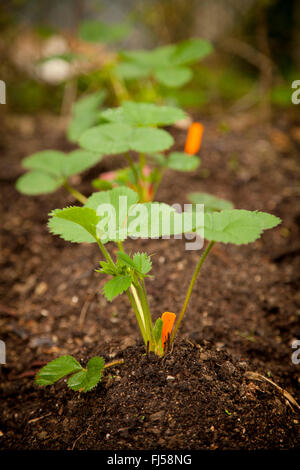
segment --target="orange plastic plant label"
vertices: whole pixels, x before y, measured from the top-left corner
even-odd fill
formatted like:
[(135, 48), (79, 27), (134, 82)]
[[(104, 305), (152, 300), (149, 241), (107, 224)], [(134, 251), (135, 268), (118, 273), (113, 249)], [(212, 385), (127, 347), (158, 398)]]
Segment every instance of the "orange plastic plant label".
[(204, 127), (201, 123), (197, 122), (195, 122), (190, 125), (187, 136), (184, 151), (186, 153), (192, 155), (196, 154), (199, 150), (201, 146), (202, 138)]
[(166, 342), (170, 336), (175, 322), (176, 316), (174, 313), (170, 312), (164, 312), (161, 318), (162, 318), (163, 323), (162, 334), (162, 344), (164, 348)]

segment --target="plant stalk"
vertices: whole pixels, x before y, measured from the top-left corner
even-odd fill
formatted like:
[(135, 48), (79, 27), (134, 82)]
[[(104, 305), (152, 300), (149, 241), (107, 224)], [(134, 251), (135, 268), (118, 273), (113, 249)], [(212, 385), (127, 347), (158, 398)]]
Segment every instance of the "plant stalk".
[(115, 366), (124, 364), (124, 359), (122, 359), (118, 360), (112, 361), (104, 365), (104, 369), (106, 369), (110, 367), (114, 367)]
[(134, 175), (136, 185), (140, 201), (141, 202), (143, 202), (144, 198), (142, 189), (139, 183), (139, 176), (136, 168), (132, 159), (128, 153), (125, 156), (130, 167)]
[(188, 305), (194, 285), (198, 276), (200, 270), (209, 252), (213, 246), (215, 242), (214, 241), (210, 241), (200, 259), (196, 267), (191, 280), (183, 306), (173, 332), (171, 336), (170, 343), (171, 346), (174, 341), (175, 337), (180, 325)]
[(84, 204), (87, 202), (87, 198), (81, 193), (73, 187), (66, 181), (65, 181), (63, 185), (66, 190), (72, 195), (80, 202), (83, 204)]
[(115, 268), (115, 265), (112, 258), (107, 250), (104, 245), (98, 237), (97, 239), (97, 243), (102, 253), (106, 260), (110, 265), (113, 268)]
[(152, 323), (150, 315), (150, 313), (148, 305), (147, 300), (145, 297), (144, 291), (140, 285), (139, 284), (136, 288), (139, 298), (141, 302), (141, 306), (143, 311), (144, 323), (147, 336), (149, 343), (150, 350), (152, 350), (153, 340), (153, 330)]
[(138, 323), (143, 337), (144, 342), (146, 347), (149, 342), (149, 335), (147, 332), (146, 328), (144, 315), (141, 303), (138, 296), (137, 292), (134, 286), (132, 284), (130, 288), (131, 292), (127, 289), (127, 294), (135, 312)]

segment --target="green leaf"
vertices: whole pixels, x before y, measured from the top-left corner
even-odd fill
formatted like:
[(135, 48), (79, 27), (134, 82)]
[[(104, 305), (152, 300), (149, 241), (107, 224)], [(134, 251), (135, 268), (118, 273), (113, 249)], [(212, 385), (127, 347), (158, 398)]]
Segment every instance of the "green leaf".
[(35, 380), (38, 385), (43, 386), (50, 385), (62, 378), (75, 372), (82, 370), (82, 367), (77, 360), (71, 356), (67, 355), (66, 356), (62, 356), (50, 362), (40, 370), (36, 376)]
[(127, 222), (127, 236), (139, 238), (158, 238), (163, 237), (168, 238), (172, 235), (178, 235), (184, 233), (190, 232), (194, 229), (193, 217), (192, 213), (185, 212), (179, 213), (172, 207), (164, 203), (152, 202), (154, 203), (149, 203), (137, 204), (129, 210)]
[(73, 117), (69, 124), (67, 131), (67, 136), (70, 141), (76, 143), (79, 139), (82, 134), (88, 129), (96, 124), (98, 120), (99, 113), (94, 112), (89, 115), (82, 115), (82, 117), (76, 116)]
[(129, 255), (124, 252), (119, 251), (117, 254), (119, 260), (126, 265), (134, 270), (136, 270), (136, 266), (132, 259), (131, 259)]
[(75, 150), (68, 155), (58, 151), (50, 150), (46, 150), (32, 155), (24, 159), (22, 163), (24, 167), (33, 171), (21, 176), (16, 184), (16, 188), (22, 193), (30, 195), (49, 193), (54, 191), (63, 184), (64, 181), (70, 176), (85, 170), (93, 166), (101, 160), (102, 156), (94, 153), (81, 150)]
[(168, 161), (167, 159), (167, 164), (169, 168), (180, 171), (192, 171), (196, 169), (200, 164), (201, 161), (199, 157), (190, 155), (183, 152), (172, 152), (169, 156)]
[[(127, 205), (128, 209), (133, 205), (138, 202), (138, 196), (136, 192), (129, 188), (125, 187), (118, 187), (111, 190), (104, 192), (96, 192), (91, 195), (86, 202), (85, 206), (93, 209), (96, 211), (100, 204), (110, 204), (114, 207), (117, 212), (117, 217), (119, 214), (119, 198), (123, 196), (127, 198)], [(121, 223), (123, 223), (128, 214), (127, 210), (121, 212)]]
[(146, 203), (138, 204), (138, 196), (136, 192), (126, 187), (118, 187), (107, 191), (94, 193), (88, 200), (84, 207), (73, 207), (52, 211), (48, 226), (51, 232), (60, 236), (64, 239), (74, 242), (95, 242), (97, 237), (104, 243), (111, 241), (124, 241), (127, 237), (150, 238), (169, 237), (171, 235), (191, 232), (195, 227), (192, 214), (187, 212), (179, 213), (172, 207), (163, 203)]
[(74, 390), (81, 390), (85, 392), (89, 391), (97, 385), (101, 378), (105, 363), (103, 357), (95, 357), (91, 358), (87, 365), (87, 370), (83, 369), (77, 360), (71, 356), (68, 355), (62, 356), (50, 362), (39, 371), (35, 380), (38, 385), (43, 386), (51, 385), (62, 378), (67, 376), (73, 374), (67, 381), (68, 386)]
[(162, 340), (162, 334), (163, 324), (163, 320), (160, 318), (158, 318), (155, 323), (153, 331), (155, 343), (158, 345), (159, 345)]
[(76, 391), (81, 390), (79, 391), (87, 392), (93, 389), (99, 382), (101, 380), (103, 371), (105, 364), (103, 357), (95, 356), (89, 360), (87, 366), (87, 370), (83, 370), (75, 374), (68, 379), (68, 385), (72, 390)]
[(255, 211), (257, 212), (254, 212), (256, 218), (259, 222), (260, 223), (263, 230), (270, 229), (275, 227), (281, 223), (281, 219), (271, 214), (263, 212)]
[(181, 42), (176, 45), (176, 48), (172, 56), (172, 63), (175, 65), (189, 64), (196, 61), (202, 59), (212, 52), (213, 48), (211, 43), (209, 41), (202, 39), (197, 38), (193, 39), (189, 39)]
[(109, 24), (98, 21), (88, 20), (82, 22), (79, 29), (79, 35), (80, 39), (88, 42), (99, 43), (108, 43), (118, 41), (126, 37), (129, 33), (131, 28), (127, 23), (121, 23)]
[(65, 240), (78, 243), (84, 242), (88, 243), (92, 243), (96, 241), (96, 228), (99, 218), (94, 210), (88, 207), (71, 207), (63, 209), (58, 209), (51, 212), (48, 226), (51, 233), (58, 235)]
[(191, 69), (186, 67), (166, 67), (155, 70), (154, 75), (157, 80), (164, 85), (171, 88), (181, 87), (193, 78), (193, 73)]
[(116, 65), (115, 69), (117, 74), (118, 75), (122, 78), (126, 80), (140, 79), (145, 78), (151, 73), (151, 68), (145, 65), (136, 63), (124, 62)]
[[(119, 187), (103, 192), (93, 193), (84, 206), (94, 209), (98, 215), (99, 221), (97, 228), (97, 234), (103, 243), (110, 241), (124, 241), (127, 237), (127, 222), (130, 208), (134, 206), (138, 201), (138, 196), (136, 192), (126, 187)], [(105, 212), (108, 206), (110, 209), (111, 213)]]
[(149, 50), (123, 51), (120, 53), (121, 57), (130, 63), (135, 63), (150, 68), (164, 67), (171, 63), (171, 58), (176, 49), (176, 45), (166, 45), (168, 46), (159, 47), (155, 49)]
[(99, 107), (101, 106), (105, 99), (108, 93), (104, 90), (100, 90), (100, 91), (90, 94), (80, 98), (79, 100), (74, 103), (72, 110), (72, 114), (79, 117), (79, 118), (94, 111), (99, 111)]
[(108, 109), (102, 112), (101, 116), (108, 121), (118, 123), (127, 123), (136, 126), (149, 126), (168, 125), (185, 118), (186, 114), (179, 108), (168, 106), (160, 106), (149, 103), (138, 103), (126, 101), (121, 107)]
[(204, 233), (206, 239), (225, 243), (242, 244), (246, 244), (253, 242), (261, 236), (263, 230), (275, 227), (277, 225), (281, 222), (280, 219), (272, 215), (261, 212), (253, 212), (245, 210), (225, 210), (221, 212), (205, 213), (205, 220)]
[(134, 79), (144, 78), (149, 75), (154, 74), (158, 81), (169, 87), (178, 87), (188, 82), (192, 77), (192, 71), (188, 68), (182, 66), (196, 61), (203, 58), (212, 51), (212, 46), (210, 42), (203, 39), (196, 38), (187, 40), (177, 44), (159, 47), (150, 51), (146, 50), (130, 51), (123, 51), (120, 55), (123, 60), (117, 67), (118, 71), (123, 78)]
[(60, 187), (64, 180), (54, 177), (49, 174), (38, 171), (31, 171), (19, 177), (16, 183), (16, 189), (20, 192), (27, 195), (34, 195), (45, 194), (50, 193), (56, 191)]
[(150, 157), (154, 162), (160, 166), (166, 166), (167, 164), (167, 160), (164, 154), (156, 153), (155, 154), (151, 154)]
[(46, 150), (34, 154), (23, 159), (22, 166), (27, 169), (35, 170), (44, 172), (56, 176), (61, 176), (62, 163), (65, 156), (63, 152), (52, 150)]
[(115, 297), (119, 295), (125, 291), (129, 288), (132, 282), (131, 276), (123, 275), (121, 276), (117, 276), (112, 279), (105, 284), (103, 288), (103, 293), (107, 300), (112, 301)]
[(73, 105), (72, 114), (72, 119), (69, 124), (67, 132), (68, 139), (72, 142), (77, 142), (84, 131), (88, 129), (97, 123), (99, 119), (99, 113), (100, 107), (104, 100), (107, 94), (105, 90), (101, 90), (101, 91), (88, 95), (84, 97), (79, 100)]
[(145, 275), (152, 269), (152, 265), (151, 258), (145, 253), (135, 253), (133, 257), (133, 261), (135, 265), (138, 272), (144, 275)]
[(166, 150), (168, 148), (173, 144), (173, 138), (164, 130), (148, 128), (134, 128), (127, 124), (115, 123), (93, 127), (85, 132), (80, 139), (80, 145), (84, 148), (91, 151), (106, 154), (117, 154), (133, 150), (148, 153)]
[(71, 152), (68, 156), (64, 156), (62, 172), (67, 179), (69, 176), (77, 174), (92, 167), (102, 159), (102, 155), (99, 155), (99, 153), (93, 153), (79, 149)]
[(152, 266), (151, 258), (145, 253), (135, 253), (132, 260), (129, 255), (124, 252), (118, 252), (118, 259), (127, 266), (137, 272), (143, 276), (144, 276), (151, 270)]
[(92, 180), (92, 186), (97, 189), (100, 190), (109, 190), (113, 188), (113, 186), (109, 181), (98, 178)]
[(234, 207), (233, 203), (227, 200), (219, 198), (210, 194), (206, 193), (201, 193), (195, 192), (197, 193), (190, 193), (188, 196), (191, 202), (197, 204), (203, 204), (204, 206), (204, 211), (207, 212), (219, 211), (229, 209), (233, 209)]
[(173, 137), (169, 133), (164, 130), (160, 129), (144, 128), (138, 128), (133, 131), (131, 139), (131, 143), (130, 148), (138, 152), (153, 153), (162, 151), (166, 150), (172, 146), (174, 142)]
[(79, 140), (80, 146), (88, 150), (95, 152), (99, 152), (108, 155), (121, 153), (129, 151), (130, 149), (129, 141), (132, 134), (132, 128), (125, 124), (113, 123), (115, 124), (105, 124), (91, 128), (83, 133)]

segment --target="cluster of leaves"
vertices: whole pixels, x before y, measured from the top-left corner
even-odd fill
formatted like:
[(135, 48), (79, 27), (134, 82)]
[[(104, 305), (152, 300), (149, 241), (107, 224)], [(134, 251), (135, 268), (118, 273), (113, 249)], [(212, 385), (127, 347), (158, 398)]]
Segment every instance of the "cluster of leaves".
[(25, 158), (22, 162), (22, 166), (29, 171), (21, 176), (17, 181), (16, 187), (21, 193), (29, 195), (35, 195), (49, 193), (55, 191), (65, 183), (70, 177), (90, 168), (96, 164), (101, 160), (102, 156), (99, 152), (91, 152), (79, 149), (66, 154), (60, 151), (50, 150), (41, 151)]
[(153, 127), (171, 124), (185, 117), (185, 113), (177, 108), (166, 106), (160, 106), (148, 103), (124, 102), (122, 106), (101, 112), (101, 116), (106, 123), (98, 126), (92, 127), (82, 134), (79, 140), (81, 147), (91, 151), (99, 151), (107, 155), (117, 154), (130, 151), (131, 150), (144, 153), (152, 153), (166, 150), (172, 146), (174, 142), (172, 137), (167, 131)]
[(79, 391), (86, 392), (91, 390), (98, 384), (102, 377), (103, 370), (105, 366), (105, 362), (103, 357), (95, 356), (88, 361), (87, 368), (83, 368), (75, 358), (69, 355), (64, 355), (50, 362), (39, 371), (36, 377), (36, 383), (41, 386), (46, 386), (51, 385), (61, 379), (69, 376), (67, 383), (68, 387), (75, 391)]
[[(276, 216), (262, 212), (233, 209), (216, 212), (207, 211), (204, 215), (204, 226), (195, 226), (195, 219), (190, 217), (190, 213), (185, 212), (179, 213), (172, 207), (164, 203), (138, 203), (138, 197), (136, 193), (128, 188), (121, 187), (104, 192), (94, 193), (83, 207), (70, 207), (53, 211), (49, 221), (49, 228), (51, 232), (66, 240), (78, 243), (85, 242), (90, 243), (99, 240), (103, 243), (124, 241), (127, 237), (138, 238), (157, 238), (181, 233), (200, 232), (204, 229), (204, 236), (205, 240), (237, 244), (246, 244), (254, 241), (261, 236), (263, 230), (275, 227), (281, 221)], [(107, 204), (111, 205), (115, 209), (112, 217), (98, 210), (104, 206), (106, 210)], [(122, 195), (128, 201), (124, 207), (122, 200)], [(167, 219), (171, 221), (169, 227), (164, 223)], [(142, 206), (145, 210), (140, 215), (139, 210)], [(118, 221), (117, 225), (114, 217)]]
[(117, 253), (117, 261), (115, 267), (113, 267), (107, 262), (101, 261), (100, 264), (101, 268), (97, 272), (113, 276), (113, 278), (106, 283), (103, 288), (103, 293), (108, 301), (112, 301), (117, 296), (121, 294), (129, 288), (133, 282), (133, 284), (137, 284), (137, 279), (143, 280), (148, 274), (152, 267), (151, 258), (145, 253), (135, 253), (132, 258), (122, 250)]
[[(190, 213), (185, 212), (179, 213), (168, 204), (156, 202), (150, 203), (138, 203), (138, 196), (136, 192), (126, 187), (119, 187), (103, 192), (92, 193), (83, 207), (69, 207), (52, 211), (48, 225), (50, 232), (66, 240), (77, 243), (95, 243), (99, 240), (104, 244), (111, 241), (116, 242), (123, 242), (127, 237), (138, 238), (154, 238), (165, 237), (177, 234), (191, 232), (193, 228), (193, 219)], [(113, 209), (113, 212), (107, 211), (108, 207)], [(170, 221), (169, 225), (165, 223), (166, 220)]]
[(152, 50), (124, 51), (120, 53), (121, 60), (117, 67), (117, 73), (123, 78), (128, 80), (145, 78), (150, 76), (154, 78), (160, 83), (168, 87), (180, 87), (190, 81), (193, 75), (190, 65), (203, 58), (212, 52), (212, 46), (210, 42), (202, 39), (188, 39), (177, 44), (160, 47)]

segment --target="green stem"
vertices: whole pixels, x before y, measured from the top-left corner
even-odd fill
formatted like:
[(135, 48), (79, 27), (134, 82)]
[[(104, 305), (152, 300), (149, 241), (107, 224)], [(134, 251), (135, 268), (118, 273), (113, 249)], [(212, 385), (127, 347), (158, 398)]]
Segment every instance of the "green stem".
[(118, 104), (121, 105), (124, 100), (129, 100), (130, 96), (125, 84), (122, 79), (118, 76), (117, 75), (115, 71), (110, 68), (107, 69), (107, 74), (112, 86), (112, 88), (116, 97)]
[(140, 153), (139, 162), (140, 160), (140, 166), (141, 178), (145, 177), (144, 176), (143, 173), (143, 169), (146, 163), (146, 158), (144, 153)]
[(172, 345), (186, 310), (194, 285), (200, 270), (209, 252), (213, 246), (214, 245), (214, 241), (210, 241), (200, 259), (196, 267), (191, 280), (187, 293), (181, 312), (177, 321), (173, 332), (170, 341), (170, 345)]
[(100, 249), (106, 260), (114, 270), (115, 266), (115, 265), (108, 251), (107, 250), (104, 245), (98, 237), (97, 239), (97, 243)]
[(106, 369), (110, 367), (114, 367), (115, 366), (124, 364), (124, 359), (119, 359), (121, 360), (115, 360), (105, 364), (104, 367), (104, 369)]
[(125, 156), (130, 167), (134, 175), (136, 185), (140, 201), (141, 202), (143, 202), (143, 192), (141, 187), (139, 183), (139, 176), (136, 168), (132, 159), (128, 153)]
[(152, 196), (152, 200), (154, 200), (155, 197), (159, 186), (165, 171), (165, 169), (162, 169), (160, 173), (159, 178), (157, 180), (154, 184)]
[(87, 202), (87, 198), (81, 193), (73, 187), (66, 181), (65, 181), (63, 185), (68, 192), (72, 195), (80, 202), (83, 204), (84, 204)]
[(147, 330), (147, 325), (144, 312), (144, 308), (143, 301), (140, 296), (140, 293), (133, 284), (130, 287), (132, 294), (136, 304), (137, 310), (138, 310), (145, 333), (146, 339), (145, 343), (147, 344), (147, 342), (151, 340), (151, 336), (150, 338), (149, 333)]
[(145, 285), (144, 280), (141, 281), (142, 286), (142, 290), (144, 295), (146, 307), (148, 320), (150, 332), (151, 332), (151, 336), (152, 340), (154, 340), (153, 327), (150, 311), (150, 310), (147, 293)]
[(147, 305), (147, 300), (145, 297), (144, 291), (139, 284), (136, 288), (141, 304), (145, 324), (145, 328), (147, 336), (149, 343), (150, 350), (152, 350), (153, 340), (153, 330), (151, 318), (149, 309)]
[(121, 241), (117, 242), (118, 247), (121, 252), (125, 252), (124, 251), (123, 245)]
[(140, 315), (140, 313), (134, 298), (129, 289), (126, 292), (126, 293), (131, 304), (135, 313), (138, 324), (144, 341), (146, 347), (147, 343), (147, 337), (142, 319)]

